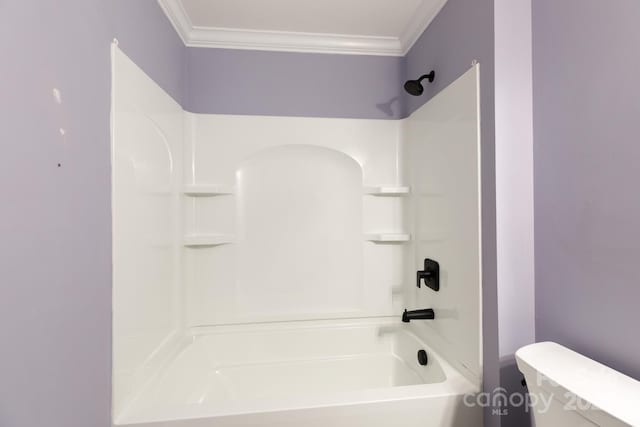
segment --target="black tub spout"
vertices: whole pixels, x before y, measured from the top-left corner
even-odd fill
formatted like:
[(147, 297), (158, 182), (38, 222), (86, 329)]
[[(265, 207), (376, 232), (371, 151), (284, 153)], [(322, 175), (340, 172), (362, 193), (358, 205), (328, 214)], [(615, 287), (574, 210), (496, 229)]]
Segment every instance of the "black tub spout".
[(405, 309), (402, 317), (402, 322), (408, 323), (412, 320), (430, 320), (435, 319), (435, 314), (433, 309), (424, 309), (409, 311)]

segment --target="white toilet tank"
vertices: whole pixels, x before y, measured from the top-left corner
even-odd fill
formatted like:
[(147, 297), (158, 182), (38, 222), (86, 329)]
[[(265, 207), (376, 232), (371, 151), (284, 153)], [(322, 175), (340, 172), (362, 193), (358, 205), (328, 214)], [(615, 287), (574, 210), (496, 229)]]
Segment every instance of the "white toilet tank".
[(553, 342), (542, 342), (523, 347), (516, 352), (517, 363), (520, 371), (524, 374), (529, 392), (536, 427), (640, 426), (640, 382), (591, 359)]

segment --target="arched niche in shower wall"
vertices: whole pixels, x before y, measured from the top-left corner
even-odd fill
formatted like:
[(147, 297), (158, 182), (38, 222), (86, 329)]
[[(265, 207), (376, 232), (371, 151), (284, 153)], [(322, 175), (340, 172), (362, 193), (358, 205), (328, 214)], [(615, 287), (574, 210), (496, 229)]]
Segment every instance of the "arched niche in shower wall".
[(134, 191), (143, 194), (170, 194), (172, 184), (176, 178), (173, 173), (173, 154), (165, 133), (157, 123), (145, 113), (138, 111), (133, 106), (129, 111), (117, 112), (118, 128), (114, 130), (119, 141), (126, 141), (126, 143), (114, 144), (113, 153), (115, 162), (114, 167), (118, 167), (117, 171), (127, 175), (124, 179), (128, 179), (129, 191)]
[(293, 319), (302, 316), (343, 313), (358, 310), (363, 305), (362, 178), (362, 168), (353, 158), (336, 150), (310, 145), (284, 145), (262, 150), (243, 161), (236, 172), (236, 248), (236, 301), (238, 311), (247, 317)]
[[(113, 190), (114, 298), (117, 302), (114, 306), (114, 328), (118, 331), (125, 331), (130, 335), (141, 334), (141, 331), (162, 336), (171, 328), (167, 314), (172, 312), (174, 255), (175, 223), (177, 217), (174, 192), (178, 189), (173, 168), (173, 154), (166, 133), (146, 114), (126, 105), (114, 111), (113, 175)], [(173, 151), (180, 150), (179, 146), (174, 146)], [(140, 307), (148, 308), (141, 312)], [(153, 351), (153, 347), (145, 350)]]

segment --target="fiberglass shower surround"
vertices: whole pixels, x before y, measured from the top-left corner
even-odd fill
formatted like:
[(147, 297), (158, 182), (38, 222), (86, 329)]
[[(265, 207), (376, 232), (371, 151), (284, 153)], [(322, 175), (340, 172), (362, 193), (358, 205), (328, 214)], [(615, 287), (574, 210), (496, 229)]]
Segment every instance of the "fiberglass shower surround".
[[(113, 58), (112, 164), (113, 170), (113, 409), (115, 425), (143, 424), (152, 427), (339, 425), (347, 417), (354, 426), (423, 426), (426, 418), (436, 426), (469, 426), (481, 418), (481, 409), (462, 406), (463, 395), (478, 392), (481, 382), (478, 66), (474, 67), (405, 121), (196, 114), (185, 112), (114, 45)], [(438, 290), (427, 271), (426, 258), (438, 261)], [(412, 312), (432, 307), (435, 319)], [(416, 287), (417, 270), (423, 271), (422, 287)], [(409, 309), (408, 324), (400, 321), (404, 309)]]

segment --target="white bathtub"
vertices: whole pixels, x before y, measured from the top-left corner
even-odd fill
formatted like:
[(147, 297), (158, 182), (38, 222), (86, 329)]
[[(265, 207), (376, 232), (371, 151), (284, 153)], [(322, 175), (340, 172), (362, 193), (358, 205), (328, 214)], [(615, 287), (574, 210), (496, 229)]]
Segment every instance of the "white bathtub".
[[(411, 333), (408, 325), (390, 319), (382, 320), (325, 321), (196, 328), (177, 354), (140, 392), (114, 424), (123, 426), (142, 425), (153, 427), (228, 427), (233, 426), (280, 427), (320, 427), (343, 426), (390, 427), (420, 427), (481, 426), (482, 411), (463, 405), (463, 395), (478, 392), (478, 386), (467, 379)], [(430, 360), (426, 366), (418, 364), (417, 351), (425, 349)]]

